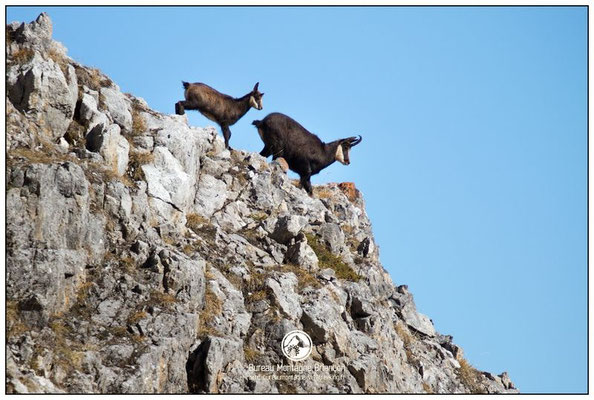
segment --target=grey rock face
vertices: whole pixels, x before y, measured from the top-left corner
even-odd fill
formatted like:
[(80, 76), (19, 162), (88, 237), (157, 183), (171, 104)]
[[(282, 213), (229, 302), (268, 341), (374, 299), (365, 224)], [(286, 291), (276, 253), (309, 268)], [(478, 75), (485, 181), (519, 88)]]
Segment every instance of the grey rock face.
[[(438, 334), (429, 318), (419, 313), (405, 285), (395, 286), (380, 262), (362, 196), (348, 198), (335, 183), (323, 186), (324, 198), (311, 197), (295, 186), (277, 162), (270, 166), (259, 154), (226, 150), (217, 129), (188, 127), (186, 116), (165, 115), (151, 110), (143, 100), (121, 93), (116, 85), (98, 71), (81, 66), (66, 56), (64, 47), (51, 39), (51, 20), (43, 13), (34, 23), (8, 25), (7, 57), (6, 280), (6, 390), (16, 393), (517, 393), (508, 375), (477, 371), (464, 359), (462, 350), (450, 336)], [(306, 332), (314, 342), (310, 354), (304, 361), (292, 362), (284, 354), (280, 344), (287, 333), (297, 329)]]
[(109, 126), (105, 129), (102, 129), (104, 125), (98, 124), (95, 128), (91, 130), (87, 136), (87, 147), (89, 150), (99, 152), (103, 157), (106, 163), (120, 176), (124, 175), (126, 171), (128, 163), (129, 144), (125, 137), (120, 134), (120, 127), (114, 124)]
[[(79, 111), (79, 117), (81, 122), (88, 126), (87, 139), (92, 141), (93, 137), (89, 138), (88, 136), (93, 132), (95, 127), (100, 126), (99, 131), (94, 134), (101, 133), (104, 127), (109, 126), (109, 120), (106, 114), (103, 113), (98, 110), (98, 92), (85, 88), (80, 102)], [(100, 144), (91, 143), (87, 143), (87, 147), (93, 149), (92, 151), (96, 151), (100, 148)]]
[(218, 387), (217, 383), (218, 377), (224, 367), (228, 366), (232, 360), (241, 360), (243, 357), (242, 342), (219, 338), (211, 338), (200, 344), (191, 358), (191, 370), (189, 377), (193, 391), (216, 393)]
[(270, 236), (279, 243), (286, 244), (293, 238), (297, 236), (301, 230), (305, 227), (308, 221), (306, 217), (295, 215), (285, 215), (278, 218), (276, 225), (274, 230)]
[(7, 294), (11, 299), (19, 301), (22, 305), (21, 309), (40, 314), (45, 318), (51, 313), (57, 312), (68, 305), (68, 298), (72, 297), (77, 287), (85, 278), (84, 266), (92, 260), (102, 256), (104, 249), (104, 236), (102, 224), (88, 223), (96, 219), (89, 210), (89, 185), (81, 167), (69, 162), (63, 164), (16, 166), (12, 171), (11, 188), (7, 194), (7, 273), (9, 277), (7, 288)]
[(13, 66), (8, 73), (7, 89), (11, 102), (19, 111), (32, 113), (37, 116), (37, 121), (43, 128), (43, 132), (48, 140), (54, 141), (65, 133), (72, 119), (75, 110), (76, 100), (71, 92), (72, 87), (76, 88), (76, 76), (69, 67), (70, 72), (66, 75), (71, 79), (69, 83), (60, 68), (53, 60), (44, 60), (38, 53), (34, 53), (32, 60), (27, 64), (19, 67)]
[(15, 22), (7, 26), (8, 31), (13, 40), (18, 43), (40, 49), (45, 49), (52, 44), (52, 37), (53, 27), (52, 22), (47, 13), (41, 13), (36, 20), (29, 23), (21, 23)]
[(296, 320), (300, 320), (302, 313), (302, 309), (297, 299), (298, 297), (295, 291), (298, 282), (297, 277), (292, 273), (281, 275), (277, 280), (270, 278), (267, 280), (266, 284), (273, 294), (274, 300), (278, 305), (280, 310), (291, 319)]
[(338, 224), (332, 223), (327, 223), (322, 226), (319, 232), (322, 241), (324, 241), (329, 247), (331, 251), (335, 253), (339, 253), (344, 245), (344, 234), (342, 230)]
[(216, 210), (220, 209), (224, 204), (227, 198), (226, 189), (226, 185), (224, 181), (217, 179), (210, 175), (203, 175), (198, 182), (198, 189), (196, 195), (196, 210), (201, 214), (207, 216), (212, 216)]
[(192, 186), (193, 178), (184, 172), (180, 163), (171, 153), (167, 148), (160, 146), (156, 146), (153, 151), (154, 157), (154, 163), (143, 165), (142, 169), (147, 180), (149, 197), (150, 196), (172, 205), (179, 210), (184, 210), (191, 204), (192, 198)]
[(105, 106), (112, 118), (114, 122), (120, 126), (124, 130), (130, 131), (132, 127), (132, 116), (129, 110), (129, 101), (120, 91), (110, 87), (102, 87), (100, 93), (103, 97)]
[(317, 270), (319, 263), (317, 256), (311, 247), (308, 245), (306, 240), (300, 240), (289, 245), (285, 258), (287, 262), (300, 266), (307, 270)]

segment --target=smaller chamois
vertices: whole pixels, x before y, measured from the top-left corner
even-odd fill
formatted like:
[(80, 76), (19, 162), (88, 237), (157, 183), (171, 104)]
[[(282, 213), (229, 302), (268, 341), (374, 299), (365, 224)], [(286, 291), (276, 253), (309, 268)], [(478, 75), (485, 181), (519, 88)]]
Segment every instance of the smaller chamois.
[(190, 83), (182, 81), (185, 100), (180, 101), (175, 104), (175, 113), (182, 116), (186, 110), (197, 110), (207, 118), (215, 122), (220, 125), (224, 137), (226, 149), (230, 149), (229, 142), (231, 136), (231, 132), (229, 126), (233, 125), (253, 107), (262, 111), (262, 96), (265, 94), (258, 91), (259, 81), (254, 87), (252, 91), (240, 98), (236, 98), (223, 94), (203, 83)]
[(342, 139), (327, 143), (322, 142), (318, 137), (307, 130), (292, 118), (280, 113), (271, 113), (262, 120), (255, 120), (252, 124), (256, 126), (259, 134), (265, 145), (260, 154), (265, 157), (272, 155), (273, 159), (280, 157), (285, 159), (290, 169), (299, 174), (301, 186), (311, 195), (313, 194), (310, 178), (337, 160), (345, 165), (350, 165), (349, 154), (350, 149), (361, 142), (361, 136)]

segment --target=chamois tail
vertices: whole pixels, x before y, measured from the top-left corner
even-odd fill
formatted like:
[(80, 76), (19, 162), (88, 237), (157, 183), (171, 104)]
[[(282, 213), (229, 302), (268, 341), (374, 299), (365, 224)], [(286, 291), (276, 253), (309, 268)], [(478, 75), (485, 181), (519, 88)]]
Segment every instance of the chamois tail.
[(262, 121), (258, 120), (254, 120), (252, 123), (252, 125), (257, 126), (255, 127), (260, 127), (262, 125)]
[(190, 83), (183, 81), (182, 80), (182, 84), (185, 90), (186, 89), (190, 86)]

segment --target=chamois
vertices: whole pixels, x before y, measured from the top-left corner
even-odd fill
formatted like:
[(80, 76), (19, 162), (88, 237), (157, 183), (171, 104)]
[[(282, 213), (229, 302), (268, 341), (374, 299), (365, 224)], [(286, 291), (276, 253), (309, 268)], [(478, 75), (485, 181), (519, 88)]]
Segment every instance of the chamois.
[(274, 159), (282, 157), (286, 160), (290, 169), (299, 174), (301, 186), (311, 195), (313, 193), (310, 180), (311, 176), (316, 174), (337, 160), (345, 165), (350, 165), (349, 154), (350, 148), (360, 143), (363, 137), (351, 137), (327, 143), (322, 142), (318, 137), (307, 130), (292, 118), (280, 113), (271, 113), (262, 120), (255, 120), (252, 124), (256, 126), (259, 134), (265, 145), (260, 154), (265, 157), (272, 155)]
[(207, 118), (215, 122), (220, 125), (224, 138), (226, 148), (231, 149), (229, 145), (229, 141), (231, 134), (229, 127), (234, 124), (253, 107), (262, 111), (262, 96), (265, 94), (258, 91), (259, 82), (255, 84), (253, 90), (240, 98), (236, 98), (223, 94), (203, 83), (190, 83), (182, 81), (185, 100), (180, 101), (175, 104), (175, 113), (182, 116), (186, 110), (197, 110)]

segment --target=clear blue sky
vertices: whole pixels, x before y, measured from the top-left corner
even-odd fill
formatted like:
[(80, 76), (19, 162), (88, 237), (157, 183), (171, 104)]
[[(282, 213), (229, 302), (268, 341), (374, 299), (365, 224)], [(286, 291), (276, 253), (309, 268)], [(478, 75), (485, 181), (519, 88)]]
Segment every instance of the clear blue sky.
[[(122, 90), (144, 98), (157, 111), (173, 113), (175, 102), (183, 98), (180, 80), (204, 82), (229, 95), (245, 95), (258, 80), (264, 95), (264, 111), (252, 110), (232, 128), (232, 147), (259, 152), (263, 146), (251, 122), (275, 111), (286, 113), (327, 141), (360, 133), (364, 141), (352, 151), (350, 167), (334, 164), (312, 179), (313, 184), (351, 180), (363, 191), (384, 265), (397, 284), (408, 284), (420, 310), (430, 316), (441, 333), (452, 334), (474, 367), (497, 373), (507, 370), (522, 392), (583, 392), (587, 391), (587, 11), (586, 7), (491, 8), (54, 8), (8, 8), (7, 20), (30, 21), (45, 9), (54, 21), (54, 38), (64, 43), (71, 57), (86, 65), (98, 67), (118, 83)], [(213, 125), (195, 112), (189, 112), (191, 125)]]

